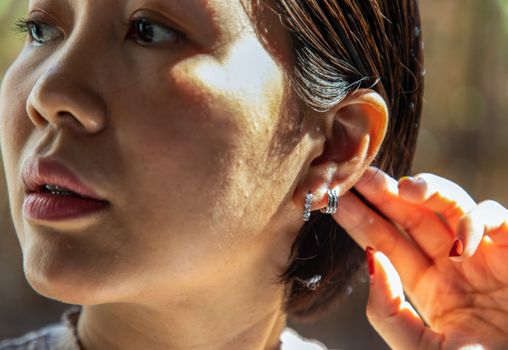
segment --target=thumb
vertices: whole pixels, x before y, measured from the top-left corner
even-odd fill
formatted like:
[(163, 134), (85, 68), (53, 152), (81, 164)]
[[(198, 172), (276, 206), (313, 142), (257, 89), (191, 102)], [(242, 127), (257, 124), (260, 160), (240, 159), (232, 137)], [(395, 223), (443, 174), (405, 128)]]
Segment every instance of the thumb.
[(405, 300), (402, 284), (399, 275), (390, 261), (384, 254), (371, 248), (367, 248), (366, 252), (371, 280), (369, 297), (367, 307), (367, 317), (374, 328), (393, 350), (414, 350), (441, 349), (442, 337), (427, 327), (409, 302)]

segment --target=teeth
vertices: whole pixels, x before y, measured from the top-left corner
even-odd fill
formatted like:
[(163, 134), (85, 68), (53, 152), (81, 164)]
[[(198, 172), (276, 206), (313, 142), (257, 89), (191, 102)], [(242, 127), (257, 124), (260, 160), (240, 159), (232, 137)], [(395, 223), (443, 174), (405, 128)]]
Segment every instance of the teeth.
[(64, 191), (67, 189), (54, 185), (46, 185), (48, 184), (44, 185), (45, 189), (49, 190), (50, 191), (60, 191), (60, 190)]
[(77, 194), (65, 188), (57, 186), (58, 185), (51, 185), (45, 184), (43, 187), (43, 189), (47, 192), (49, 192), (56, 195), (75, 195)]

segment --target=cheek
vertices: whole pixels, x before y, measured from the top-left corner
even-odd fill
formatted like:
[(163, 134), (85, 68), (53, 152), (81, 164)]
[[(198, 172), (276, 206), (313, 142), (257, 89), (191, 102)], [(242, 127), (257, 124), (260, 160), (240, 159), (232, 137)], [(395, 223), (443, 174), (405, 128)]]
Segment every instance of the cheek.
[(19, 64), (14, 63), (6, 73), (2, 82), (0, 90), (0, 133), (1, 137), (0, 141), (2, 146), (2, 154), (7, 157), (11, 156), (11, 150), (19, 150), (25, 142), (26, 136), (31, 130), (29, 118), (23, 118), (26, 114), (26, 101), (30, 90), (27, 86), (27, 76), (22, 74), (22, 70)]
[[(114, 113), (122, 117), (114, 128), (122, 149), (124, 161), (131, 166), (123, 178), (125, 188), (133, 189), (130, 198), (150, 198), (155, 205), (145, 205), (138, 216), (148, 215), (155, 224), (170, 219), (181, 223), (180, 230), (200, 232), (198, 227), (203, 224), (201, 232), (235, 230), (243, 219), (247, 205), (255, 205), (252, 194), (270, 190), (259, 186), (262, 171), (267, 168), (267, 154), (279, 116), (283, 90), (283, 77), (273, 62), (259, 70), (257, 75), (237, 67), (242, 57), (234, 57), (222, 63), (206, 58), (193, 58), (174, 66), (158, 75), (158, 79), (147, 80), (138, 90), (137, 98), (125, 98), (132, 103), (122, 105), (123, 113)], [(129, 210), (136, 210), (133, 203)]]
[[(17, 193), (21, 188), (18, 168), (19, 160), (34, 128), (26, 113), (26, 103), (31, 87), (32, 76), (23, 69), (25, 68), (17, 60), (9, 69), (5, 75), (0, 88), (0, 144), (2, 160), (5, 171), (9, 194), (9, 200), (12, 208), (17, 208), (15, 201)], [(15, 224), (17, 223), (17, 211), (13, 209), (12, 213)]]
[(195, 88), (189, 90), (171, 79), (170, 74), (161, 72), (156, 79), (148, 78), (128, 91), (122, 91), (122, 100), (110, 97), (110, 105), (115, 109), (111, 111), (111, 126), (118, 151), (112, 161), (122, 170), (115, 179), (116, 199), (116, 215), (127, 229), (131, 260), (144, 261), (144, 266), (159, 266), (162, 261), (168, 266), (178, 266), (189, 274), (193, 264), (200, 265), (187, 257), (198, 256), (204, 257), (213, 252), (210, 248), (218, 245), (214, 237), (224, 240), (211, 232), (220, 232), (227, 223), (218, 217), (216, 222), (222, 224), (217, 228), (206, 212), (218, 201), (217, 207), (227, 201), (229, 180), (241, 131), (224, 100), (213, 92), (199, 87), (196, 80), (191, 85)]

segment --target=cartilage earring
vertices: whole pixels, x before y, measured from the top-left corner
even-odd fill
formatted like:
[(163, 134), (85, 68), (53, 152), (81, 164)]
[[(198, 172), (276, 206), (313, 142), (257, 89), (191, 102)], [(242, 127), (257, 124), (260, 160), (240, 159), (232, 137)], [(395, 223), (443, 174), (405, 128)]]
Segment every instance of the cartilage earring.
[(320, 209), (321, 212), (327, 214), (333, 214), (336, 212), (338, 204), (338, 197), (337, 190), (335, 189), (328, 189), (327, 194), (328, 192), (328, 204), (326, 208), (324, 208)]
[(309, 221), (310, 219), (311, 208), (311, 204), (313, 197), (312, 193), (309, 191), (306, 195), (304, 211), (303, 216), (303, 221)]

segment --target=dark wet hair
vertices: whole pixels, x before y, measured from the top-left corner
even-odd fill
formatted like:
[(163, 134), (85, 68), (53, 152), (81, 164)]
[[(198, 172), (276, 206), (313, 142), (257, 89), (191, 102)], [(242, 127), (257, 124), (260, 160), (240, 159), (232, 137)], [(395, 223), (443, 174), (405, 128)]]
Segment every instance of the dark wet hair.
[[(358, 88), (371, 88), (381, 94), (388, 103), (390, 116), (386, 137), (373, 164), (396, 178), (409, 173), (414, 153), (421, 114), (423, 83), (423, 50), (418, 0), (275, 0), (275, 10), (289, 31), (295, 54), (294, 65), (289, 73), (294, 91), (304, 105), (318, 111), (327, 111)], [(364, 252), (331, 217), (318, 211), (313, 211), (309, 222), (305, 223), (293, 244), (291, 259), (287, 269), (280, 277), (280, 282), (287, 285), (287, 297), (284, 309), (292, 317), (302, 320), (315, 318), (327, 310), (344, 295), (364, 261)], [(352, 192), (366, 202), (353, 187)]]

